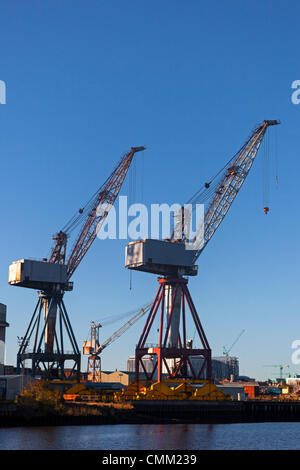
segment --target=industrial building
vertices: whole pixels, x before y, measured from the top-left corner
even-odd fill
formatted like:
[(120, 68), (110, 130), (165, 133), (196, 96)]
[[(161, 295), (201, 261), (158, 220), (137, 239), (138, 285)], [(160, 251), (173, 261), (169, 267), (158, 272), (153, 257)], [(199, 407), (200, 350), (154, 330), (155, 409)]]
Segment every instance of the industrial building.
[(221, 356), (212, 358), (212, 373), (215, 379), (232, 379), (231, 375), (236, 380), (239, 376), (239, 362), (237, 357), (231, 356)]
[(100, 371), (95, 374), (90, 372), (87, 376), (87, 382), (104, 383), (118, 383), (123, 385), (128, 386), (131, 381), (130, 378), (130, 373), (129, 373), (125, 371), (116, 370), (114, 371)]
[(1, 376), (4, 372), (5, 352), (5, 347), (6, 329), (9, 325), (6, 321), (6, 311), (7, 309), (5, 304), (0, 303), (0, 374)]
[[(238, 378), (239, 374), (239, 362), (237, 357), (213, 357), (212, 360), (212, 380), (220, 380), (225, 379), (229, 380), (233, 378)], [(156, 361), (156, 356), (147, 355), (142, 358), (143, 364), (140, 363), (139, 367), (140, 369), (139, 373), (143, 372), (143, 366), (144, 366), (147, 373), (151, 373), (155, 367)], [(200, 356), (191, 356), (190, 358), (191, 364), (195, 372), (198, 374), (204, 362), (204, 358)], [(130, 356), (127, 361), (127, 371), (133, 373), (135, 370), (135, 356)], [(167, 376), (167, 370), (163, 366), (163, 375)], [(204, 372), (202, 372), (199, 378), (204, 379)], [(157, 380), (157, 373), (154, 373), (153, 378), (155, 380)]]
[(298, 376), (296, 377), (289, 377), (285, 378), (285, 381), (287, 385), (294, 387), (300, 387), (300, 377)]
[(244, 400), (246, 396), (244, 388), (245, 387), (241, 384), (237, 383), (237, 384), (230, 383), (228, 384), (217, 385), (218, 390), (219, 390), (228, 395), (233, 399), (236, 400)]
[(22, 375), (0, 375), (0, 400), (14, 400), (19, 394), (23, 392), (24, 387), (28, 386), (29, 382), (31, 381), (31, 377)]
[[(127, 386), (135, 381), (135, 370), (129, 371), (116, 370), (114, 371), (101, 371), (98, 378), (97, 376), (95, 381), (92, 373), (87, 375), (87, 382), (90, 383), (92, 382), (97, 383), (122, 384), (121, 385)], [(145, 373), (141, 372), (141, 378), (142, 380), (146, 379)], [(80, 382), (85, 382), (84, 380)]]
[[(143, 372), (143, 366), (148, 373), (151, 373), (153, 370), (156, 362), (156, 358), (152, 356), (148, 355), (147, 355), (142, 358), (143, 365), (139, 363), (140, 372)], [(135, 372), (135, 356), (130, 356), (127, 361), (127, 372)]]

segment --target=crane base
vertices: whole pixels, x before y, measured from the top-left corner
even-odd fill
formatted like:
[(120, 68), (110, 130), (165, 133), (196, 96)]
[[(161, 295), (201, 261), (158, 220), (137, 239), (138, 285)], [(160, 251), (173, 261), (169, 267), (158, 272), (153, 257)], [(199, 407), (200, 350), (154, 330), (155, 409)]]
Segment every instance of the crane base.
[[(136, 382), (139, 382), (139, 372), (143, 371), (147, 380), (152, 380), (157, 372), (157, 380), (161, 382), (164, 374), (171, 378), (193, 379), (196, 380), (203, 379), (211, 381), (211, 350), (190, 294), (187, 286), (188, 280), (183, 278), (177, 278), (173, 279), (165, 278), (159, 278), (159, 287), (144, 328), (135, 352), (135, 368)], [(186, 314), (190, 311), (202, 348), (193, 348), (191, 341), (187, 340), (186, 333)], [(154, 320), (160, 309), (159, 341), (157, 345), (147, 345), (146, 341), (153, 326)], [(143, 361), (144, 355), (149, 355), (156, 356), (157, 360), (153, 369), (151, 372), (147, 371)], [(167, 314), (165, 311), (165, 305), (168, 301)], [(198, 367), (196, 369), (194, 357), (196, 358)], [(172, 332), (172, 325), (177, 324)], [(164, 323), (166, 323), (166, 330), (164, 333)]]
[[(81, 355), (74, 335), (63, 299), (63, 292), (57, 292), (56, 294), (45, 292), (40, 292), (38, 300), (25, 335), (22, 339), (17, 356), (17, 374), (21, 373), (21, 369), (26, 369), (26, 360), (31, 360), (31, 372), (33, 376), (40, 375), (48, 379), (58, 378), (64, 380), (68, 378), (80, 381), (80, 375)], [(65, 368), (65, 361), (72, 361), (72, 367), (68, 369)], [(66, 351), (66, 339), (71, 347), (70, 351)], [(28, 347), (32, 339), (33, 341), (33, 349), (29, 351)]]
[[(39, 353), (25, 353), (17, 355), (17, 373), (20, 373), (23, 368), (25, 370), (26, 360), (31, 360), (31, 369), (32, 377), (41, 374), (43, 378), (50, 379), (58, 379), (65, 380), (67, 379), (80, 381), (80, 374), (81, 354), (69, 354), (49, 353), (41, 352)], [(71, 361), (74, 363), (72, 369), (65, 370), (65, 361)]]

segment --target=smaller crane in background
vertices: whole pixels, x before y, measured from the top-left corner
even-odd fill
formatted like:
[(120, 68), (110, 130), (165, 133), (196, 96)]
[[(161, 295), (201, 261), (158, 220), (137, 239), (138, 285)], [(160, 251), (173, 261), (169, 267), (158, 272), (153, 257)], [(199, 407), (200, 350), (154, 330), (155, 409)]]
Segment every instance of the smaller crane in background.
[(99, 323), (91, 322), (90, 333), (90, 338), (88, 341), (84, 341), (82, 351), (84, 355), (89, 355), (88, 360), (87, 370), (88, 378), (91, 377), (90, 381), (95, 382), (101, 382), (101, 362), (100, 353), (109, 345), (116, 340), (150, 310), (152, 303), (146, 305), (134, 313), (134, 315), (124, 324), (109, 337), (104, 343), (100, 344), (99, 337), (99, 329), (103, 326)]
[(239, 334), (237, 337), (228, 349), (224, 346), (223, 347), (223, 356), (224, 354), (227, 359), (228, 359), (229, 355), (230, 352), (237, 342), (242, 335), (245, 331), (245, 329), (243, 329)]
[(289, 367), (289, 365), (283, 366), (285, 365), (280, 364), (280, 365), (275, 364), (277, 365), (263, 365), (263, 367), (272, 367), (279, 368), (280, 378), (281, 380), (283, 377), (283, 375), (289, 375), (287, 374), (283, 374), (283, 371), (284, 367), (290, 368)]
[(88, 376), (92, 373), (92, 382), (101, 382), (101, 360), (100, 356), (96, 352), (99, 347), (99, 329), (103, 326), (99, 323), (95, 323), (94, 321), (91, 321), (90, 326), (90, 338), (88, 341), (84, 341), (83, 346), (83, 351), (82, 349), (83, 354), (88, 354), (90, 355), (88, 359), (87, 372)]

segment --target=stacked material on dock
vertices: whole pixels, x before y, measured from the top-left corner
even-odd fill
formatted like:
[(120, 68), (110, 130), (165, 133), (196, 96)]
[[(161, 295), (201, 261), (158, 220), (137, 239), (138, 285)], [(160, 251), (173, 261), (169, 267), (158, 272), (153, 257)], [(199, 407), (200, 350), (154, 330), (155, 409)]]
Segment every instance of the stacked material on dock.
[(226, 394), (215, 385), (211, 384), (206, 381), (185, 381), (180, 383), (175, 381), (168, 381), (140, 384), (134, 383), (130, 384), (127, 389), (115, 394), (115, 399), (119, 401), (148, 400), (229, 400), (230, 396)]
[(113, 401), (115, 392), (122, 390), (123, 386), (119, 383), (111, 383), (113, 382), (105, 383), (104, 382), (98, 383), (92, 383), (89, 382), (85, 383), (77, 383), (67, 390), (63, 395), (64, 400), (69, 401), (101, 401), (105, 402), (109, 401)]

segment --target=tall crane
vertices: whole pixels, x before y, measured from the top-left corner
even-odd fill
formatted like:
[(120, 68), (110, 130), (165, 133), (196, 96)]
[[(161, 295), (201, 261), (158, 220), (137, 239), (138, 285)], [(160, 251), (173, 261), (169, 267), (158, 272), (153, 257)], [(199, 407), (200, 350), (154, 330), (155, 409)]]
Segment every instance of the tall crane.
[[(58, 377), (65, 378), (65, 361), (73, 361), (73, 367), (69, 376), (75, 375), (79, 380), (80, 374), (80, 353), (63, 299), (65, 292), (73, 290), (73, 284), (70, 280), (100, 231), (106, 218), (118, 195), (135, 154), (146, 149), (142, 147), (132, 147), (129, 152), (125, 153), (111, 174), (89, 200), (54, 237), (54, 246), (51, 251), (49, 262), (45, 257), (42, 261), (20, 260), (12, 263), (9, 268), (9, 284), (38, 290), (38, 301), (17, 355), (17, 370), (19, 371), (25, 359), (31, 359), (33, 376), (42, 368), (48, 377)], [(72, 232), (79, 227), (79, 232), (68, 257), (67, 255), (67, 242)], [(32, 336), (34, 339), (32, 352), (27, 351), (27, 346)], [(67, 337), (71, 345), (72, 351), (66, 351), (65, 344), (65, 337)]]
[[(198, 202), (206, 202), (207, 206), (202, 223), (198, 227), (196, 234), (191, 241), (184, 230), (186, 223), (182, 216), (180, 223), (181, 231), (175, 231), (169, 240), (141, 240), (129, 243), (126, 248), (126, 259), (125, 264), (126, 268), (162, 275), (159, 279), (159, 287), (135, 351), (135, 359), (136, 381), (139, 382), (139, 366), (144, 355), (153, 354), (157, 356), (157, 366), (158, 381), (162, 379), (163, 368), (170, 377), (178, 377), (198, 379), (203, 377), (211, 381), (211, 350), (191, 296), (188, 289), (188, 276), (195, 276), (198, 272), (198, 267), (195, 263), (223, 220), (247, 177), (268, 128), (281, 123), (276, 120), (265, 120), (255, 128), (241, 148), (210, 181), (206, 182), (203, 187), (187, 202), (194, 204)], [(188, 347), (186, 332), (186, 322), (187, 308), (190, 313), (198, 334), (202, 348)], [(146, 342), (153, 325), (153, 321), (160, 309), (160, 323), (158, 343), (156, 347), (148, 347)], [(147, 377), (150, 381), (154, 377), (155, 369)], [(196, 355), (199, 361), (194, 361)], [(180, 212), (184, 214), (184, 209)]]
[(134, 313), (130, 319), (113, 333), (112, 335), (101, 344), (100, 345), (99, 338), (99, 329), (103, 326), (99, 323), (91, 322), (90, 335), (90, 341), (84, 341), (83, 348), (83, 354), (89, 355), (88, 359), (88, 363), (87, 372), (92, 375), (92, 381), (101, 381), (101, 360), (100, 355), (102, 351), (115, 341), (122, 335), (151, 309), (152, 303), (146, 305)]

